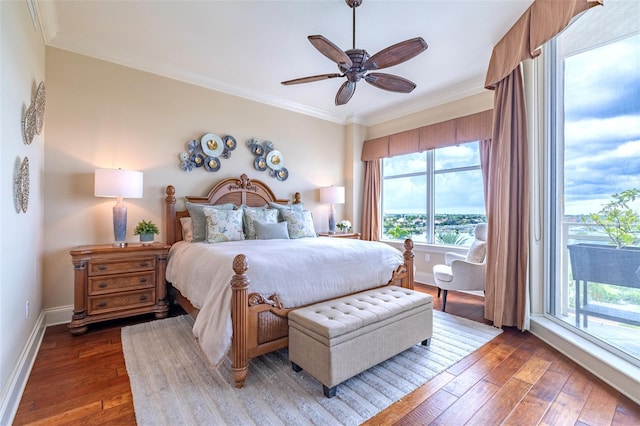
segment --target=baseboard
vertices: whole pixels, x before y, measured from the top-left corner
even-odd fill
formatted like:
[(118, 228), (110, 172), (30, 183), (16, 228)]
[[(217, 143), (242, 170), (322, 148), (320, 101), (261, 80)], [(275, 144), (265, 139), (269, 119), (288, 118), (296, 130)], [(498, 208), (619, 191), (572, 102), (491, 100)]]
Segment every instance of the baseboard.
[(14, 369), (9, 377), (8, 386), (3, 390), (0, 409), (0, 425), (8, 425), (12, 424), (30, 373), (44, 335), (45, 327), (45, 314), (43, 310), (39, 316)]
[(63, 306), (42, 311), (39, 316), (29, 337), (18, 362), (12, 372), (8, 381), (9, 385), (3, 390), (0, 401), (2, 401), (0, 408), (0, 425), (11, 425), (16, 413), (23, 393), (42, 341), (47, 326), (62, 324), (69, 322), (73, 312), (73, 306)]
[(581, 337), (541, 315), (531, 316), (530, 332), (556, 349), (608, 384), (628, 397), (636, 403), (640, 405), (640, 368), (630, 362), (619, 357), (590, 341)]
[(72, 304), (67, 306), (64, 306), (45, 310), (46, 321), (45, 324), (47, 327), (50, 326), (68, 323), (70, 322), (73, 312), (73, 308)]

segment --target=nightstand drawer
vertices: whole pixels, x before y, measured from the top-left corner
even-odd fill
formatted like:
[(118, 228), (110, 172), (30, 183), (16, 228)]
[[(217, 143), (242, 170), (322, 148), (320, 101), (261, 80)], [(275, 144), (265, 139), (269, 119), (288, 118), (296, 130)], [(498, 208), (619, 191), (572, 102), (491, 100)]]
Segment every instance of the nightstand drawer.
[(155, 257), (136, 257), (132, 258), (110, 259), (93, 259), (88, 263), (89, 271), (89, 276), (105, 275), (117, 273), (136, 272), (143, 270), (154, 270), (156, 266), (156, 262)]
[(88, 314), (97, 314), (122, 309), (128, 309), (152, 305), (155, 303), (155, 292), (153, 288), (143, 290), (102, 296), (90, 297), (89, 299)]
[(153, 287), (155, 284), (155, 274), (154, 270), (149, 272), (131, 274), (110, 276), (106, 276), (89, 278), (89, 284), (88, 293), (90, 296), (104, 294), (108, 293)]

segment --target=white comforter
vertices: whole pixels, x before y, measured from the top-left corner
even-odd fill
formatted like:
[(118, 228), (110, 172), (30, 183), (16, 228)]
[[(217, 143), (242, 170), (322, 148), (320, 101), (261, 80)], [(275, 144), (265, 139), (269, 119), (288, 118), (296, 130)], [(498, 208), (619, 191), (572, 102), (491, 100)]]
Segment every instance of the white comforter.
[(221, 361), (230, 348), (232, 332), (231, 313), (231, 291), (230, 282), (233, 275), (232, 260), (238, 254), (246, 254), (248, 262), (249, 293), (258, 293), (266, 298), (275, 294), (286, 307), (295, 307), (384, 285), (390, 280), (393, 270), (403, 263), (402, 252), (383, 243), (339, 238), (302, 238), (293, 240), (248, 240), (212, 244), (178, 242), (171, 247), (166, 273), (167, 278), (200, 312), (194, 324), (193, 331), (203, 351), (215, 366)]

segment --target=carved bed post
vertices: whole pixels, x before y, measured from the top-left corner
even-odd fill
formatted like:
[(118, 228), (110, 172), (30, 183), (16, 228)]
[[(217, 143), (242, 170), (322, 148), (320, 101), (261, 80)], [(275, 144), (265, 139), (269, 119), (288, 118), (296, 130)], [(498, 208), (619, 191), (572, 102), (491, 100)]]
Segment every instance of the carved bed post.
[(406, 239), (404, 243), (404, 248), (405, 250), (403, 254), (405, 265), (407, 269), (406, 272), (406, 277), (404, 281), (402, 286), (406, 288), (413, 289), (414, 287), (414, 264), (413, 241), (410, 239)]
[(232, 346), (232, 377), (237, 388), (242, 388), (245, 380), (248, 374), (248, 358), (247, 339), (248, 317), (248, 291), (249, 282), (246, 272), (248, 268), (247, 260), (245, 255), (239, 254), (234, 258), (233, 265), (233, 269), (235, 273), (231, 280), (232, 294), (232, 303), (231, 310), (233, 327)]
[(175, 222), (176, 214), (176, 206), (175, 190), (174, 186), (170, 185), (166, 187), (165, 210), (165, 239), (167, 244), (173, 244), (176, 240), (176, 226)]

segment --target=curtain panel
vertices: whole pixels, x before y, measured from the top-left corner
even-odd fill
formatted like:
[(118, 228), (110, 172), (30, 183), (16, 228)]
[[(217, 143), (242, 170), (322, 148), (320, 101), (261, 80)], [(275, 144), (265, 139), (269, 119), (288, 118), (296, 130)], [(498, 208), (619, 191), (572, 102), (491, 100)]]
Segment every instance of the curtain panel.
[(521, 61), (540, 55), (540, 46), (555, 36), (567, 26), (573, 17), (595, 5), (602, 4), (602, 0), (536, 0), (493, 49), (485, 83), (486, 88), (495, 89), (494, 102), (493, 135), (491, 142), (481, 143), (483, 176), (486, 173), (486, 205), (488, 222), (487, 261), (485, 299), (485, 318), (493, 322), (495, 326), (516, 326), (523, 331), (528, 323), (527, 298), (527, 275), (529, 248), (529, 183), (527, 127), (524, 90), (521, 72)]
[(365, 240), (374, 241), (379, 240), (380, 230), (380, 225), (379, 220), (380, 216), (379, 212), (381, 192), (381, 161), (377, 159), (365, 162), (365, 172), (364, 183), (361, 234), (361, 239)]
[(493, 109), (426, 126), (391, 135), (364, 141), (361, 160), (365, 162), (400, 155), (421, 152), (426, 150), (491, 138)]

